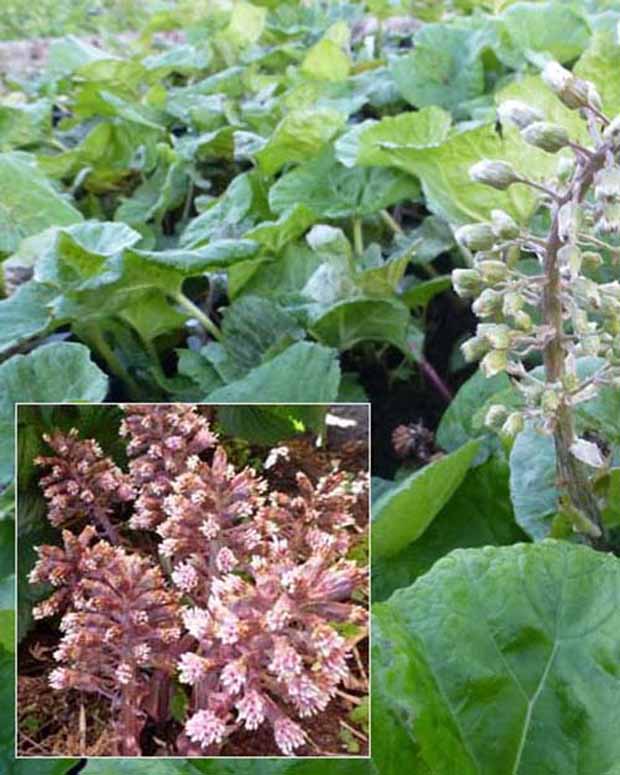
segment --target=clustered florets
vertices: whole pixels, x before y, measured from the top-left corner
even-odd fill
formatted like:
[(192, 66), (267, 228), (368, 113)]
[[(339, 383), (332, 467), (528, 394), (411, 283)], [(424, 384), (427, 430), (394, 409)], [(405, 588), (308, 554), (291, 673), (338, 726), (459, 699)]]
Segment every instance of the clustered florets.
[[(500, 120), (517, 125), (525, 141), (550, 153), (571, 148), (574, 160), (561, 155), (556, 179), (544, 185), (517, 174), (505, 161), (482, 161), (471, 169), (472, 179), (502, 190), (518, 182), (537, 188), (552, 218), (552, 227), (546, 239), (521, 227), (506, 212), (494, 210), (490, 222), (467, 225), (456, 231), (460, 244), (474, 254), (473, 267), (453, 271), (454, 288), (464, 298), (474, 298), (473, 311), (481, 320), (475, 336), (462, 346), (467, 361), (481, 358), (481, 367), (487, 377), (505, 371), (517, 378), (515, 383), (526, 399), (527, 407), (523, 412), (508, 412), (498, 405), (491, 408), (487, 418), (491, 426), (503, 428), (504, 433), (514, 435), (528, 418), (538, 420), (549, 433), (553, 431), (556, 412), (561, 405), (573, 406), (594, 396), (602, 383), (620, 384), (620, 285), (617, 281), (597, 282), (589, 275), (602, 265), (601, 249), (616, 253), (617, 248), (602, 241), (603, 235), (620, 234), (620, 169), (615, 158), (620, 146), (620, 121), (609, 121), (601, 112), (600, 100), (594, 87), (553, 62), (546, 66), (542, 77), (567, 107), (580, 110), (591, 132), (593, 148), (585, 148), (571, 140), (565, 129), (543, 120), (544, 116), (535, 108), (510, 99), (499, 108)], [(542, 379), (525, 370), (523, 359), (537, 351), (544, 352), (553, 340), (561, 338), (563, 357), (558, 379)], [(548, 304), (551, 271), (557, 270), (560, 331), (554, 323), (552, 309), (540, 314)], [(578, 374), (577, 359), (584, 356), (603, 358), (595, 374)], [(531, 273), (520, 263), (522, 251), (538, 257), (543, 273)]]
[(40, 481), (45, 497), (48, 501), (48, 520), (55, 526), (72, 525), (78, 521), (92, 520), (100, 532), (104, 534), (115, 544), (118, 539), (116, 531), (109, 519), (114, 510), (120, 503), (132, 501), (135, 495), (130, 479), (108, 458), (104, 456), (97, 441), (79, 439), (77, 429), (73, 428), (67, 433), (58, 432), (44, 436), (44, 440), (57, 454), (51, 457), (41, 456), (36, 458), (34, 463), (52, 470)]
[[(324, 710), (341, 684), (350, 678), (348, 658), (366, 625), (366, 610), (351, 599), (366, 586), (366, 570), (347, 558), (355, 523), (350, 511), (367, 489), (367, 479), (335, 471), (313, 484), (303, 473), (297, 476), (299, 494), (269, 493), (267, 483), (249, 468), (236, 472), (206, 421), (192, 406), (127, 406), (121, 433), (129, 437), (130, 481), (93, 443), (55, 434), (50, 440), (61, 458), (53, 461), (54, 486), (62, 493), (68, 489), (62, 473), (73, 479), (74, 450), (78, 448), (94, 453), (83, 475), (94, 467), (98, 485), (81, 479), (80, 486), (94, 491), (110, 518), (114, 500), (100, 498), (101, 478), (106, 471), (137, 500), (129, 528), (155, 528), (161, 565), (169, 571), (167, 579), (153, 559), (133, 553), (123, 530), (123, 547), (98, 539), (96, 527), (86, 526), (79, 535), (63, 530), (64, 547), (42, 546), (30, 582), (51, 582), (56, 591), (34, 610), (38, 618), (64, 612), (61, 625), (64, 635), (54, 655), (60, 665), (49, 676), (53, 688), (95, 691), (109, 699), (117, 712), (118, 751), (131, 756), (139, 753), (138, 736), (146, 718), (145, 703), (153, 670), (169, 676), (175, 671), (191, 693), (188, 718), (177, 745), (181, 754), (216, 754), (225, 739), (240, 725), (251, 731), (268, 722), (280, 751), (289, 756), (308, 740), (305, 731), (290, 715), (303, 719)], [(357, 625), (357, 637), (344, 636), (339, 624)], [(70, 503), (73, 514), (82, 514), (79, 491)], [(57, 502), (50, 507), (55, 525), (60, 517)]]
[[(550, 225), (544, 234), (520, 226), (504, 211), (494, 210), (490, 222), (465, 225), (456, 232), (457, 240), (465, 250), (474, 255), (471, 267), (453, 271), (454, 288), (461, 297), (474, 299), (472, 309), (481, 321), (474, 337), (462, 345), (466, 360), (481, 360), (481, 369), (488, 378), (503, 371), (511, 375), (523, 399), (523, 407), (490, 406), (485, 422), (510, 437), (519, 433), (527, 420), (544, 433), (554, 435), (559, 480), (569, 488), (570, 513), (587, 513), (588, 533), (595, 538), (601, 534), (601, 521), (588, 482), (588, 470), (606, 465), (597, 445), (576, 435), (573, 413), (575, 406), (596, 396), (602, 385), (620, 386), (620, 284), (617, 280), (600, 282), (596, 274), (606, 254), (618, 261), (619, 249), (614, 240), (620, 233), (620, 116), (611, 121), (604, 114), (596, 88), (553, 61), (544, 67), (542, 78), (566, 107), (578, 111), (592, 140), (586, 147), (563, 127), (550, 122), (535, 108), (510, 99), (499, 108), (500, 121), (515, 124), (525, 142), (550, 154), (561, 152), (555, 176), (550, 181), (537, 181), (522, 175), (505, 161), (483, 160), (470, 169), (471, 179), (502, 191), (516, 184), (526, 184), (540, 194), (540, 202), (547, 210)], [(544, 372), (526, 369), (525, 360), (534, 353), (543, 354)], [(538, 259), (539, 272), (522, 261), (523, 253)]]
[(160, 569), (146, 559), (100, 540), (93, 544), (97, 534), (88, 525), (77, 538), (66, 530), (62, 533), (66, 548), (44, 546), (37, 549), (40, 558), (30, 575), (30, 582), (48, 582), (60, 589), (33, 611), (36, 618), (55, 614), (63, 607), (66, 611), (59, 625), (64, 634), (53, 656), (60, 665), (50, 673), (49, 682), (53, 689), (77, 689), (101, 694), (119, 708), (119, 719), (116, 725), (118, 752), (125, 755), (139, 755), (137, 739), (145, 720), (142, 704), (149, 690), (149, 673), (156, 668), (172, 675), (175, 667), (173, 646), (181, 635), (178, 594), (168, 588)]
[(213, 446), (216, 441), (205, 418), (197, 413), (196, 407), (181, 405), (147, 405), (127, 405), (120, 431), (121, 436), (129, 437), (127, 452), (131, 459), (130, 474), (133, 485), (139, 493), (130, 523), (131, 527), (139, 529), (152, 529), (165, 519), (162, 507), (166, 496), (171, 492), (172, 481), (186, 469), (189, 460), (194, 456)]

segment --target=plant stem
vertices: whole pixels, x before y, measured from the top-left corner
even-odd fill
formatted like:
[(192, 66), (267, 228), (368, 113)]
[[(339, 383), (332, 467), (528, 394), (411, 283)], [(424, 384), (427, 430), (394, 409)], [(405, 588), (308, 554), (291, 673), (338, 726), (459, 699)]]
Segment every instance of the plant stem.
[(81, 338), (90, 339), (94, 348), (105, 361), (111, 373), (127, 385), (130, 397), (134, 399), (138, 398), (142, 395), (142, 390), (138, 384), (128, 372), (116, 354), (106, 340), (103, 334), (96, 325), (90, 325), (75, 329), (77, 334)]
[(424, 376), (431, 382), (438, 392), (447, 403), (452, 402), (453, 396), (450, 390), (430, 363), (418, 350), (415, 344), (411, 343), (410, 346), (411, 351)]
[(180, 291), (172, 296), (172, 297), (196, 319), (201, 323), (205, 330), (209, 332), (215, 339), (220, 340), (222, 337), (221, 331), (213, 321), (196, 305)]
[(364, 249), (363, 237), (362, 228), (362, 222), (360, 218), (353, 218), (353, 233), (354, 245), (355, 253), (359, 256), (363, 255)]
[[(562, 292), (558, 252), (562, 247), (559, 228), (559, 212), (562, 205), (575, 200), (581, 202), (585, 196), (597, 171), (603, 166), (607, 149), (604, 147), (595, 153), (582, 168), (566, 192), (554, 202), (552, 209), (552, 222), (545, 250), (544, 266), (547, 282), (543, 290), (543, 315), (545, 324), (555, 333), (543, 350), (546, 381), (552, 385), (562, 385), (565, 377), (564, 323), (561, 296)], [(571, 405), (563, 398), (556, 413), (554, 433), (558, 482), (560, 489), (565, 491), (573, 506), (590, 520), (600, 531), (604, 544), (604, 528), (599, 508), (591, 486), (586, 468), (570, 451), (575, 439), (574, 417)]]
[(389, 212), (387, 209), (382, 209), (380, 212), (381, 217), (391, 230), (396, 234), (402, 234), (403, 230), (402, 228)]

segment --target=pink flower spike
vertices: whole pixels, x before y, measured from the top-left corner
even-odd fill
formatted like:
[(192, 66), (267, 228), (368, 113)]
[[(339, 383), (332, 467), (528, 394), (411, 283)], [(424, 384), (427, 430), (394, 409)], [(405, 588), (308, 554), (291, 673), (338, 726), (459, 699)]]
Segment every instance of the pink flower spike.
[(238, 659), (227, 664), (223, 669), (221, 675), (221, 681), (222, 685), (229, 694), (233, 695), (239, 693), (245, 684), (247, 673), (247, 669), (242, 659)]
[(69, 687), (67, 671), (62, 668), (55, 668), (50, 674), (48, 680), (50, 687), (56, 690), (61, 690)]
[(172, 582), (182, 591), (188, 593), (192, 591), (198, 584), (199, 580), (198, 573), (191, 563), (186, 562), (176, 566), (176, 567), (172, 573)]
[(210, 710), (199, 710), (187, 720), (185, 727), (185, 731), (189, 739), (206, 747), (214, 743), (219, 743), (223, 740), (226, 730), (225, 723)]
[(181, 683), (193, 685), (203, 678), (207, 671), (207, 661), (192, 652), (187, 652), (181, 655), (179, 663), (180, 670), (179, 679)]
[(216, 566), (221, 573), (229, 573), (234, 569), (238, 562), (233, 552), (227, 547), (223, 547), (218, 553), (216, 559)]
[(265, 705), (261, 695), (257, 691), (252, 689), (246, 692), (242, 698), (236, 704), (239, 721), (244, 721), (246, 729), (251, 730), (257, 729), (264, 720), (265, 716)]
[(287, 756), (293, 755), (294, 749), (302, 746), (305, 742), (305, 735), (301, 727), (287, 717), (281, 717), (274, 724), (274, 734), (276, 743), (282, 752)]
[(194, 637), (199, 640), (208, 632), (211, 622), (210, 614), (206, 610), (196, 607), (191, 608), (185, 608), (182, 613), (183, 623), (190, 634)]

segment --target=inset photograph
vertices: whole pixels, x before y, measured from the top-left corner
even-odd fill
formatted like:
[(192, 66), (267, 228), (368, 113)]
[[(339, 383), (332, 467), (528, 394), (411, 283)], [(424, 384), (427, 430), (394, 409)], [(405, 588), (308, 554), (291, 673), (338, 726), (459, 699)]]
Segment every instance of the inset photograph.
[(368, 555), (369, 405), (313, 405), (73, 404), (17, 406), (18, 629), (17, 634), (17, 756), (286, 757), (369, 756)]

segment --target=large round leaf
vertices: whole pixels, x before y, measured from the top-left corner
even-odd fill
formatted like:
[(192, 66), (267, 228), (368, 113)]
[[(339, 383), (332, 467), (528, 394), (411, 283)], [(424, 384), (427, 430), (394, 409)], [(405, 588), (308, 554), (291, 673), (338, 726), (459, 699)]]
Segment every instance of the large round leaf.
[[(620, 686), (620, 560), (582, 546), (548, 540), (541, 543), (454, 551), (407, 589), (397, 591), (387, 602), (376, 605), (374, 636), (378, 644), (372, 676), (389, 709), (390, 723), (396, 718), (417, 742), (433, 775), (610, 775), (620, 772), (620, 705), (618, 701)], [(374, 736), (382, 735), (383, 718), (375, 716)]]

